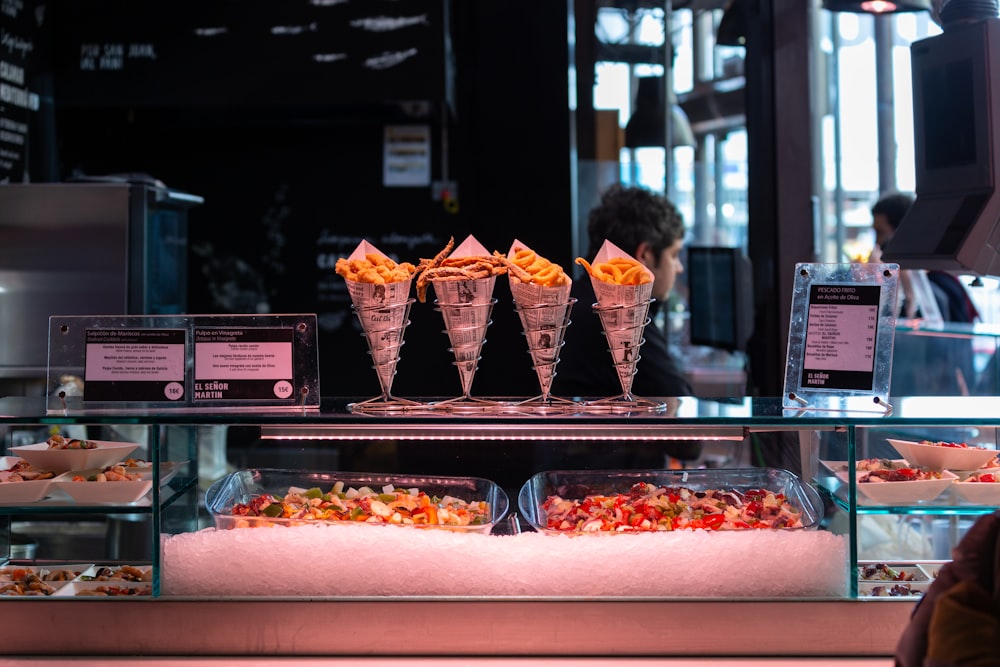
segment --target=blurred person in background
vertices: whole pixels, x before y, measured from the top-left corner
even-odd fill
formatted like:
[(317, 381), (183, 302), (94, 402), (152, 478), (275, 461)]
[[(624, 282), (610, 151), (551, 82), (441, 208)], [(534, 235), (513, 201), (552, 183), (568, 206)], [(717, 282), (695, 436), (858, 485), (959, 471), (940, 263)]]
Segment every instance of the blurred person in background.
[[(942, 270), (927, 270), (926, 275), (931, 285), (938, 308), (944, 321), (953, 322), (973, 323), (979, 318), (979, 314), (965, 287), (955, 275)], [(879, 198), (871, 207), (872, 225), (875, 232), (876, 246), (869, 261), (880, 262), (882, 251), (890, 241), (914, 202), (914, 198), (911, 194), (899, 192), (890, 192)], [(920, 315), (919, 304), (913, 295), (911, 271), (903, 270), (900, 279), (905, 297), (902, 314), (907, 317), (916, 317)]]
[[(684, 269), (681, 259), (685, 233), (683, 218), (674, 204), (665, 197), (646, 188), (616, 184), (607, 189), (589, 215), (587, 261), (591, 261), (606, 239), (647, 267), (654, 276), (649, 316), (651, 321), (645, 327), (632, 387), (633, 396), (666, 400), (676, 405), (675, 397), (692, 396), (693, 390), (669, 348), (668, 336), (657, 315), (667, 302), (678, 276)], [(622, 388), (598, 314), (591, 309), (596, 299), (589, 275), (574, 279), (571, 295), (577, 299), (552, 386), (552, 395), (579, 398), (607, 398), (622, 395)], [(701, 441), (631, 442), (613, 443), (597, 452), (591, 447), (576, 448), (563, 443), (558, 447), (542, 444), (536, 447), (537, 468), (631, 469), (677, 467), (700, 458), (702, 447)]]
[[(894, 346), (894, 360), (891, 383), (892, 393), (899, 396), (916, 395), (968, 395), (976, 380), (971, 339), (964, 337), (921, 336), (897, 333)], [(924, 274), (943, 322), (973, 323), (979, 318), (979, 314), (966, 289), (958, 277), (944, 270), (900, 270), (900, 291), (903, 299), (898, 316), (910, 318), (926, 317), (916, 296), (915, 283)], [(915, 199), (910, 193), (890, 192), (881, 196), (871, 207), (872, 223), (877, 242), (869, 261), (880, 262), (882, 250), (887, 248)]]
[[(665, 197), (645, 188), (615, 184), (604, 192), (600, 201), (588, 214), (588, 261), (592, 260), (606, 239), (646, 266), (654, 275), (650, 314), (651, 322), (644, 329), (645, 342), (639, 350), (640, 360), (631, 386), (634, 396), (655, 398), (688, 396), (694, 393), (669, 348), (668, 337), (657, 316), (668, 300), (678, 275), (684, 270), (681, 260), (685, 231), (683, 219), (677, 208)], [(572, 296), (577, 299), (552, 388), (552, 394), (569, 397), (600, 398), (616, 396), (623, 392), (597, 313), (590, 309), (596, 298), (588, 275), (573, 280)]]

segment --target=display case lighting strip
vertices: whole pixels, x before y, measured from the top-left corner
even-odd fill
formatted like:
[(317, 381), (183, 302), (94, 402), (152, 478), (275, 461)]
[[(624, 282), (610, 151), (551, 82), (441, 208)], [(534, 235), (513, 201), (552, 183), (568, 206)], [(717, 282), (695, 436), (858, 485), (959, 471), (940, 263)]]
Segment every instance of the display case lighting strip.
[(745, 427), (663, 426), (609, 424), (588, 426), (584, 425), (491, 425), (487, 427), (468, 425), (427, 425), (351, 424), (353, 425), (261, 426), (261, 438), (267, 440), (438, 440), (459, 441), (482, 440), (503, 441), (514, 440), (537, 441), (592, 441), (597, 440), (620, 441), (726, 440), (731, 441), (742, 441), (746, 435)]

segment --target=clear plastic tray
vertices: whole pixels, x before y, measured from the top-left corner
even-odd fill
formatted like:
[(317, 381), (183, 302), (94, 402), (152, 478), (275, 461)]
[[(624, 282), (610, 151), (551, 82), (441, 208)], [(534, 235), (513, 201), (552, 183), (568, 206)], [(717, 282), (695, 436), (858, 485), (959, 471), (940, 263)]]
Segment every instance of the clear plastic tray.
[[(636, 483), (649, 483), (660, 487), (685, 488), (695, 492), (704, 491), (736, 491), (743, 492), (758, 489), (784, 494), (788, 502), (800, 511), (801, 529), (816, 528), (823, 517), (823, 504), (818, 492), (789, 471), (772, 468), (742, 468), (738, 469), (661, 470), (584, 470), (580, 471), (558, 470), (538, 472), (519, 489), (518, 504), (521, 515), (536, 531), (549, 534), (581, 534), (575, 531), (547, 529), (547, 513), (542, 504), (553, 494), (568, 499), (582, 500), (589, 495), (606, 495), (625, 494)], [(624, 533), (611, 531), (600, 531), (592, 534), (610, 535)], [(631, 534), (643, 531), (625, 531)]]
[(428, 524), (399, 524), (406, 527), (426, 527), (466, 532), (489, 533), (494, 525), (501, 521), (508, 511), (509, 501), (505, 492), (495, 482), (482, 478), (346, 472), (312, 472), (300, 470), (268, 469), (243, 469), (230, 474), (213, 483), (206, 493), (205, 504), (217, 528), (288, 526), (321, 523), (382, 526), (395, 524), (371, 523), (343, 520), (321, 520), (237, 515), (232, 512), (235, 504), (245, 504), (265, 493), (283, 498), (291, 488), (309, 489), (316, 488), (328, 493), (337, 482), (342, 482), (344, 489), (368, 487), (378, 492), (388, 485), (401, 489), (416, 489), (434, 497), (451, 496), (467, 502), (486, 501), (489, 506), (488, 522), (463, 526)]

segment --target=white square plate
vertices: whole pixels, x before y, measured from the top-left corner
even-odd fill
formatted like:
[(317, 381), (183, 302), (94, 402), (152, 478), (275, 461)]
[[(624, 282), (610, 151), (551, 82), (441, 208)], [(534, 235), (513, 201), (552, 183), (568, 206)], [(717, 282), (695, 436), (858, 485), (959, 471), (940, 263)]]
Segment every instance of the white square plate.
[[(858, 491), (858, 503), (865, 505), (907, 505), (934, 500), (953, 484), (957, 477), (954, 473), (946, 470), (941, 472), (942, 478), (938, 479), (903, 481), (860, 482), (856, 484)], [(836, 474), (846, 485), (849, 481), (846, 472)], [(858, 473), (859, 478), (866, 473)]]
[(78, 503), (89, 504), (125, 504), (135, 502), (141, 499), (151, 490), (153, 482), (150, 478), (142, 478), (138, 480), (108, 481), (73, 481), (74, 477), (78, 476), (86, 478), (102, 471), (102, 467), (96, 469), (65, 472), (52, 480), (52, 487), (63, 491)]
[[(166, 461), (160, 461), (160, 482), (161, 486), (167, 484), (189, 461), (172, 462)], [(140, 475), (144, 478), (152, 478), (152, 462), (145, 461), (138, 464), (124, 468), (127, 472)]]
[(134, 597), (148, 597), (152, 595), (152, 584), (140, 582), (102, 581), (73, 581), (63, 586), (57, 590), (54, 596), (63, 597), (78, 597), (85, 596), (108, 597), (119, 597), (123, 598)]
[[(954, 481), (952, 488), (953, 492), (961, 499), (967, 502), (979, 505), (996, 506), (1000, 506), (1000, 481), (969, 481), (963, 479)], [(1000, 474), (996, 478), (1000, 480)]]
[(50, 449), (46, 442), (12, 447), (8, 448), (11, 453), (26, 460), (35, 468), (41, 470), (49, 470), (58, 473), (74, 470), (82, 470), (94, 468), (100, 468), (118, 463), (139, 446), (135, 443), (104, 441), (91, 441), (96, 443), (98, 447), (91, 449)]
[(152, 565), (135, 566), (125, 565), (108, 565), (94, 564), (79, 574), (79, 581), (94, 581), (110, 583), (148, 583), (152, 581)]
[[(914, 563), (903, 564), (881, 561), (859, 561), (858, 566), (859, 571), (858, 573), (859, 581), (875, 582), (880, 583), (889, 583), (893, 582), (900, 583), (926, 582), (929, 578), (926, 573), (922, 570)], [(910, 577), (910, 579), (889, 579), (879, 578), (886, 572), (882, 569), (876, 566), (883, 565), (895, 572)], [(865, 573), (866, 567), (875, 571), (871, 576), (865, 577)]]
[(920, 597), (928, 590), (931, 582), (926, 581), (920, 582), (909, 581), (905, 582), (877, 581), (863, 581), (858, 584), (858, 592), (860, 597), (903, 597), (916, 598)]
[(20, 504), (33, 503), (43, 499), (48, 495), (53, 478), (25, 481), (7, 481), (13, 473), (5, 472), (0, 472), (0, 504)]
[(998, 452), (994, 449), (987, 449), (975, 446), (963, 447), (951, 447), (938, 444), (927, 444), (919, 442), (893, 439), (886, 439), (912, 466), (921, 466), (937, 470), (973, 470), (981, 467), (994, 458)]

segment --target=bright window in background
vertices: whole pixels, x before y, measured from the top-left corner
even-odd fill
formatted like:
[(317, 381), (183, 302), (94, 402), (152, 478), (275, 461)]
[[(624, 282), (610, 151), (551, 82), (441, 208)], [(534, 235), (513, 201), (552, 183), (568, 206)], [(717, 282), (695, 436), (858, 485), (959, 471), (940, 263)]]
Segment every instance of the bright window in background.
[[(892, 21), (893, 118), (896, 150), (895, 189), (912, 193), (915, 188), (915, 155), (910, 47), (914, 42), (940, 34), (941, 30), (927, 12), (908, 12), (876, 18), (865, 14), (824, 12), (824, 25), (830, 27), (821, 39), (820, 48), (831, 57), (835, 57), (838, 74), (835, 80), (837, 103), (823, 119), (821, 124), (823, 177), (827, 205), (824, 210), (823, 261), (853, 261), (866, 259), (874, 244), (870, 208), (879, 196), (878, 146), (876, 117), (877, 101), (875, 71), (875, 20)], [(1000, 323), (1000, 279), (982, 278), (983, 286), (968, 290), (985, 323)], [(968, 284), (972, 275), (962, 278)]]
[(822, 148), (822, 173), (825, 192), (824, 219), (821, 261), (853, 261), (866, 259), (874, 244), (870, 208), (879, 196), (879, 161), (893, 158), (879, 155), (878, 136), (875, 20), (891, 22), (893, 39), (891, 45), (893, 118), (896, 151), (893, 183), (883, 188), (912, 192), (915, 187), (914, 150), (910, 48), (912, 42), (941, 33), (927, 12), (907, 12), (877, 17), (852, 12), (824, 13), (820, 49), (826, 56), (832, 81), (832, 96), (820, 125)]

